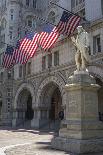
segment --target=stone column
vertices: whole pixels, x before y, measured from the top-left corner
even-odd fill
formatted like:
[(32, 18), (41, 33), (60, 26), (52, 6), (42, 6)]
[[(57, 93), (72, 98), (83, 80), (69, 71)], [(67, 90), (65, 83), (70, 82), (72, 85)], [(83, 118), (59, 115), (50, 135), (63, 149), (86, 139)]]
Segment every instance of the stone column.
[(39, 129), (40, 125), (39, 124), (40, 116), (40, 112), (39, 107), (35, 107), (34, 110), (34, 116), (32, 120), (31, 121), (31, 127), (33, 127)]
[(13, 113), (12, 126), (12, 127), (16, 127), (17, 123), (18, 113), (18, 111), (14, 110)]
[(65, 87), (66, 92), (67, 90), (68, 97), (66, 105), (66, 118), (65, 122), (66, 126), (65, 128), (61, 128), (59, 132), (59, 137), (55, 137), (52, 141), (52, 147), (58, 149), (68, 151), (75, 153), (80, 153), (95, 152), (99, 152), (103, 151), (103, 126), (102, 122), (99, 121), (98, 110), (98, 101), (97, 90), (101, 87), (96, 84), (96, 83), (94, 78), (87, 73), (89, 72), (80, 71), (78, 72), (74, 72), (74, 75), (69, 78), (69, 82)]

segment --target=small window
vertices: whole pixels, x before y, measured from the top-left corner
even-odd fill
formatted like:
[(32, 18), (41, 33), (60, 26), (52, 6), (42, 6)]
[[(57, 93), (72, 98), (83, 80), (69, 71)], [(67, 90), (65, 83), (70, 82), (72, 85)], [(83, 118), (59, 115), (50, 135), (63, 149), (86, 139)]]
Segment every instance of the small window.
[(11, 14), (11, 20), (13, 20), (13, 14)]
[(49, 54), (48, 57), (48, 67), (49, 69), (52, 65), (52, 54)]
[(71, 3), (72, 8), (76, 7), (75, 6), (75, 0), (72, 0)]
[(9, 32), (10, 36), (11, 41), (13, 39), (13, 35), (12, 31)]
[(100, 35), (96, 35), (98, 36), (94, 36), (93, 39), (93, 54), (100, 52), (101, 52), (101, 44)]
[(2, 71), (0, 75), (1, 75), (0, 79), (1, 77), (1, 81), (3, 81), (3, 73)]
[(8, 79), (11, 79), (12, 77), (11, 71), (9, 71), (8, 74)]
[(59, 51), (56, 51), (54, 54), (54, 66), (60, 65), (59, 64)]
[(27, 26), (28, 25), (30, 27), (32, 27), (32, 20), (28, 20)]
[(28, 62), (28, 66), (27, 73), (29, 76), (31, 73), (31, 62)]
[(26, 73), (26, 64), (24, 64), (23, 67), (23, 77), (25, 77)]
[(29, 6), (29, 0), (26, 0), (26, 6)]
[(43, 56), (42, 59), (42, 70), (45, 70), (46, 68), (46, 56)]
[(19, 66), (19, 76), (21, 79), (22, 75), (22, 66)]
[(55, 23), (55, 12), (53, 11), (51, 11), (48, 16), (48, 21), (49, 21), (53, 23)]
[(11, 89), (9, 88), (7, 88), (7, 96), (10, 97), (11, 95)]
[(37, 6), (37, 0), (33, 0), (33, 8), (36, 8)]

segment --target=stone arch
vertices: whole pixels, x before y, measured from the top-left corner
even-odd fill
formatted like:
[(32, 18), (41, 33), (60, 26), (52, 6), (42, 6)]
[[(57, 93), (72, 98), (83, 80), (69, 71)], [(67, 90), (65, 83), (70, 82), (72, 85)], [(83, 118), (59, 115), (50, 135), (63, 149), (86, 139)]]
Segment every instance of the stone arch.
[(88, 69), (91, 75), (94, 75), (92, 76), (99, 78), (103, 83), (103, 68), (96, 66), (89, 66)]
[(27, 89), (31, 94), (32, 100), (32, 107), (35, 102), (35, 92), (34, 88), (32, 84), (24, 83), (18, 88), (18, 89), (15, 96), (14, 101), (14, 109), (18, 108), (17, 107), (17, 102), (19, 95), (23, 90), (23, 89)]
[(44, 80), (43, 80), (38, 89), (36, 96), (36, 104), (38, 107), (41, 103), (40, 102), (41, 95), (44, 88), (45, 87), (49, 84), (52, 83), (56, 85), (59, 89), (62, 97), (62, 102), (64, 107), (66, 103), (66, 99), (65, 101), (66, 97), (66, 93), (64, 89), (64, 87), (66, 83), (63, 79), (55, 77), (56, 76), (51, 76), (49, 77), (48, 77)]

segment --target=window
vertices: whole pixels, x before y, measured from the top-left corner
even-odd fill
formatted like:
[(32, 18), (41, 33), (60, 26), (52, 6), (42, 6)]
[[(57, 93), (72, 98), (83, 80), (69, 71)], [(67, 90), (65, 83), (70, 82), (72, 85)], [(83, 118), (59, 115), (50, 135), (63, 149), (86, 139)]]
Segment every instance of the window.
[(10, 37), (11, 41), (13, 39), (13, 35), (12, 31), (9, 32)]
[(33, 0), (33, 8), (36, 8), (37, 6), (37, 0)]
[(29, 6), (29, 0), (26, 0), (26, 6)]
[(31, 27), (35, 28), (36, 26), (36, 21), (34, 17), (32, 16), (27, 16), (26, 19), (25, 25)]
[(26, 73), (26, 64), (24, 64), (23, 67), (23, 77), (25, 77)]
[(31, 62), (28, 62), (28, 68), (27, 73), (28, 75), (31, 74)]
[(0, 74), (1, 78), (0, 76), (1, 81), (3, 81), (3, 72), (1, 72)]
[(55, 23), (55, 12), (53, 11), (51, 11), (48, 16), (48, 20), (53, 23)]
[(82, 9), (82, 10), (78, 12), (78, 14), (79, 16), (84, 18), (85, 16), (85, 9)]
[(76, 5), (78, 5), (78, 0), (76, 0)]
[(52, 54), (49, 54), (48, 57), (48, 67), (49, 69), (52, 65)]
[(11, 95), (11, 89), (9, 88), (7, 88), (7, 96), (10, 97)]
[(29, 19), (27, 25), (27, 26), (32, 27), (32, 20)]
[(101, 52), (101, 44), (100, 35), (96, 35), (98, 36), (94, 36), (93, 39), (93, 54), (98, 53), (96, 52)]
[(9, 113), (10, 109), (10, 98), (7, 98), (7, 107), (9, 109), (7, 109)]
[(76, 7), (75, 6), (75, 0), (72, 0), (71, 3), (72, 8)]
[(19, 66), (19, 76), (21, 79), (22, 75), (22, 66)]
[(54, 66), (60, 65), (59, 64), (59, 51), (56, 51), (54, 54)]
[(13, 14), (14, 13), (14, 9), (12, 9), (9, 11)]
[(11, 71), (9, 71), (7, 77), (8, 75), (8, 79), (11, 79), (12, 76)]
[(42, 70), (45, 70), (46, 68), (46, 56), (43, 56), (42, 59)]
[(21, 37), (21, 30), (22, 29), (18, 28), (18, 39), (22, 38)]
[(13, 14), (11, 14), (11, 20), (13, 20)]

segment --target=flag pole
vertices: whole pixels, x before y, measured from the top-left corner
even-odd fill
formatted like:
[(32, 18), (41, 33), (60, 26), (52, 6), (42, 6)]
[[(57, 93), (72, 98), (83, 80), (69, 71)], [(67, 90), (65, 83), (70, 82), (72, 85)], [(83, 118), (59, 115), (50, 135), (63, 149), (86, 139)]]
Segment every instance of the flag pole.
[(56, 26), (56, 25), (50, 22), (45, 19), (42, 18), (35, 15), (36, 18), (45, 22), (54, 26)]
[(55, 5), (64, 10), (70, 13), (71, 14), (78, 16), (84, 20), (87, 21), (86, 19), (82, 17), (77, 14), (70, 11), (57, 4), (53, 2), (50, 1), (51, 4)]

